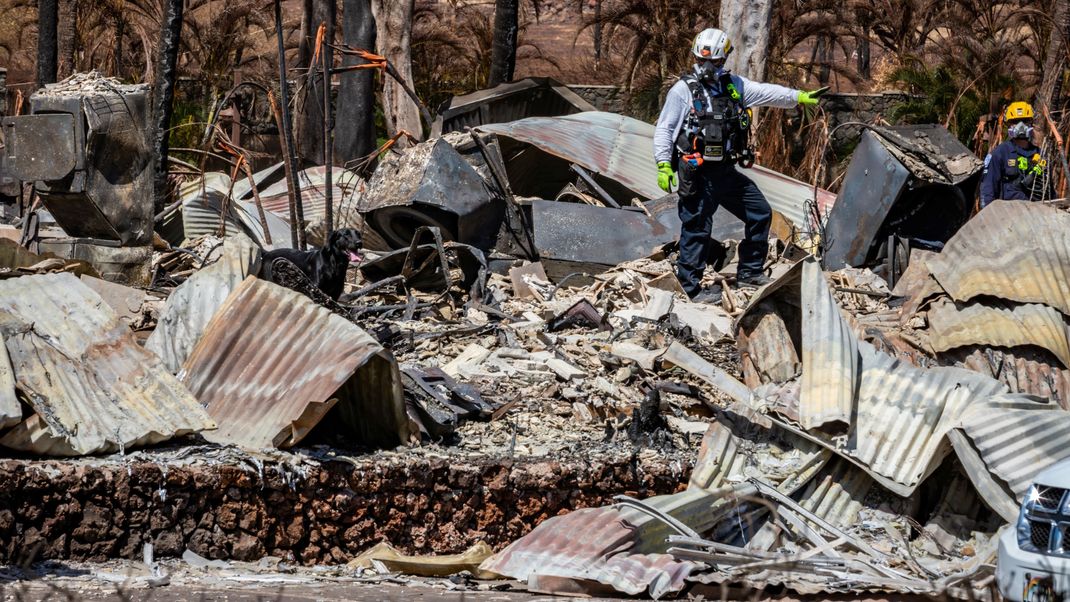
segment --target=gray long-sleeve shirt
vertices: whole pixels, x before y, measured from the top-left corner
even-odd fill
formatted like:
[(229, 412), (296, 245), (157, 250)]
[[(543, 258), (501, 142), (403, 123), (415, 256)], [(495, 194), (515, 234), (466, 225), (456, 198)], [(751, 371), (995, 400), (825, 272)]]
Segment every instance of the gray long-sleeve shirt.
[[(654, 137), (654, 154), (655, 162), (667, 162), (671, 160), (673, 147), (690, 111), (692, 102), (691, 93), (686, 83), (681, 80), (675, 83), (668, 93), (657, 122)], [(734, 74), (730, 78), (741, 95), (741, 103), (743, 107), (752, 107), (769, 106), (780, 108), (791, 108), (797, 104), (799, 90), (773, 84), (752, 81)], [(709, 99), (720, 92), (720, 83), (704, 87)]]

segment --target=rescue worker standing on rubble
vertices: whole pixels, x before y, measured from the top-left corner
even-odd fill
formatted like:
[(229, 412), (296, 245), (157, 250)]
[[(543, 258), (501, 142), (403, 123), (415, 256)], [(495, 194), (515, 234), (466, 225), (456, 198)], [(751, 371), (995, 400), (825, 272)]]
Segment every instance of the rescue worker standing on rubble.
[(1020, 101), (1009, 104), (1003, 117), (1008, 128), (1008, 139), (990, 152), (984, 160), (984, 173), (981, 187), (980, 208), (984, 208), (995, 199), (1012, 200), (1043, 200), (1052, 196), (1052, 187), (1040, 149), (1033, 142), (1033, 130), (1034, 110), (1030, 104)]
[(811, 92), (747, 80), (724, 69), (725, 62), (732, 50), (731, 41), (722, 30), (710, 28), (702, 31), (694, 39), (691, 50), (696, 62), (691, 72), (684, 75), (669, 91), (657, 122), (654, 138), (654, 156), (658, 169), (658, 186), (667, 193), (679, 181), (678, 210), (682, 225), (676, 276), (691, 299), (715, 301), (720, 292), (700, 288), (711, 244), (712, 217), (718, 206), (722, 206), (745, 223), (745, 238), (738, 247), (737, 286), (760, 286), (770, 281), (763, 272), (772, 212), (767, 200), (751, 179), (739, 172), (734, 166), (750, 167), (755, 159), (748, 140), (751, 114), (748, 107), (768, 106), (782, 108), (815, 104), (827, 88)]

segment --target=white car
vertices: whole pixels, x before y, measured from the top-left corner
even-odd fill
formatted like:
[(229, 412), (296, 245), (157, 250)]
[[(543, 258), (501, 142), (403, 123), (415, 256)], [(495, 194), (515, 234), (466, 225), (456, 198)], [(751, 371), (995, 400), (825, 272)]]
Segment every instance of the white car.
[(1001, 594), (1006, 600), (1044, 602), (1070, 602), (1070, 459), (1056, 464), (1039, 473), (1022, 504), (1016, 528), (1004, 530), (999, 541), (997, 568), (997, 580)]

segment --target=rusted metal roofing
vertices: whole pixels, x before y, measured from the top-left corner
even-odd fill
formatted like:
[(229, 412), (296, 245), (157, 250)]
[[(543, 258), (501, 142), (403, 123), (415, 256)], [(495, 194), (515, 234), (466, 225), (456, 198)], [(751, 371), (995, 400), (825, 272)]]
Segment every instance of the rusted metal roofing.
[[(1036, 474), (1051, 465), (1070, 457), (1070, 413), (1054, 404), (1025, 395), (1003, 395), (974, 404), (957, 419), (956, 426), (969, 442), (966, 446), (962, 438), (953, 438), (956, 452), (979, 491), (992, 508), (1010, 521), (1016, 520), (1018, 507)], [(975, 459), (979, 459), (984, 465), (978, 465)]]
[(205, 435), (209, 440), (252, 448), (295, 445), (333, 408), (335, 423), (343, 425), (353, 442), (381, 446), (395, 446), (408, 441), (412, 432), (404, 407), (400, 375), (395, 359), (362, 329), (297, 292), (249, 276), (229, 296), (204, 329), (204, 333), (178, 375), (220, 425), (220, 430)]
[(764, 426), (769, 437), (755, 437), (743, 442), (733, 434), (729, 427), (719, 422), (712, 423), (703, 438), (698, 456), (689, 481), (689, 487), (715, 490), (759, 476), (785, 493), (790, 494), (807, 482), (831, 458), (831, 453), (820, 446), (788, 432), (772, 428), (765, 417), (742, 404), (733, 404), (730, 409), (752, 423)]
[(1013, 351), (988, 348), (966, 348), (947, 354), (942, 354), (942, 359), (956, 359), (964, 367), (990, 376), (1006, 384), (1012, 393), (1022, 393), (1036, 396), (1054, 401), (1064, 408), (1070, 410), (1070, 370), (1058, 367), (1058, 363), (1047, 351), (1036, 349), (1017, 349)]
[(1018, 201), (996, 201), (987, 206), (956, 233), (947, 243), (943, 251), (929, 260), (928, 264), (934, 278), (956, 301), (964, 302), (981, 295), (993, 296), (1023, 303), (1042, 303), (1070, 315), (1070, 226), (1070, 215), (1041, 203)]
[(16, 382), (2, 334), (0, 332), (0, 429), (17, 424), (22, 419), (22, 411), (16, 395)]
[(949, 349), (976, 344), (1003, 347), (1015, 347), (1023, 345), (1034, 345), (1051, 351), (1065, 367), (1070, 367), (1070, 333), (1063, 314), (1048, 305), (1032, 304), (999, 307), (975, 303), (959, 307), (945, 300), (933, 304), (928, 311), (929, 339), (934, 351), (945, 351)]
[(642, 554), (628, 553), (639, 542), (635, 526), (627, 521), (623, 512), (611, 506), (599, 508), (576, 510), (566, 515), (551, 518), (538, 525), (534, 530), (483, 562), (480, 568), (523, 581), (541, 577), (592, 581), (610, 586), (620, 592), (632, 595), (647, 593), (655, 599), (682, 589), (688, 576), (701, 565), (694, 562), (676, 560), (667, 554)]
[(929, 475), (950, 450), (946, 435), (966, 407), (1007, 390), (1000, 382), (975, 372), (952, 367), (917, 368), (877, 350), (870, 344), (860, 341), (861, 375), (855, 410), (856, 416), (845, 438), (837, 438), (821, 432), (805, 431), (782, 421), (780, 425), (827, 447), (865, 470), (883, 486), (902, 496), (909, 496), (925, 477)]
[[(299, 179), (302, 202), (303, 215), (306, 222), (313, 222), (325, 218), (326, 167), (321, 165), (308, 168), (299, 172)], [(285, 222), (289, 224), (289, 204), (286, 180), (282, 180), (271, 185), (258, 193), (265, 210), (271, 212)], [(352, 172), (340, 167), (334, 167), (332, 173), (332, 199), (336, 208), (346, 198), (351, 195), (362, 180)]]
[[(856, 524), (865, 498), (875, 483), (866, 473), (842, 458), (835, 458), (827, 464), (806, 484), (797, 497), (802, 507), (835, 526), (849, 530)], [(767, 550), (776, 548), (776, 534), (780, 527), (771, 522), (766, 522), (746, 546), (751, 549)], [(802, 539), (801, 534), (797, 539)]]
[(431, 136), (435, 137), (453, 131), (462, 131), (468, 127), (475, 127), (483, 124), (508, 122), (532, 116), (564, 115), (597, 109), (565, 85), (551, 78), (538, 77), (500, 84), (495, 87), (453, 97), (438, 115), (432, 125)]
[(173, 374), (178, 372), (202, 336), (208, 323), (233, 290), (247, 277), (258, 273), (260, 264), (260, 251), (255, 243), (243, 235), (228, 236), (224, 241), (220, 252), (205, 258), (208, 265), (194, 273), (190, 278), (175, 289), (168, 298), (155, 329), (146, 342), (145, 347), (160, 357), (167, 369)]
[(17, 386), (35, 413), (6, 433), (0, 443), (10, 448), (50, 455), (78, 455), (114, 451), (214, 428), (215, 424), (184, 386), (166, 371), (156, 356), (139, 346), (131, 332), (99, 296), (70, 273), (18, 277), (0, 281), (0, 334), (6, 346)]
[[(653, 159), (653, 125), (619, 114), (592, 111), (559, 117), (533, 117), (511, 122), (478, 126), (478, 130), (503, 136), (524, 142), (618, 182), (647, 199), (661, 198), (665, 194), (657, 185), (657, 169)], [(753, 180), (766, 197), (773, 209), (782, 214), (801, 230), (810, 231), (810, 222), (806, 208), (814, 199), (814, 190), (812, 186), (765, 168), (756, 166), (742, 171)], [(831, 207), (836, 196), (822, 189), (818, 189), (818, 206)]]
[(802, 343), (801, 358), (803, 366), (799, 408), (799, 421), (803, 428), (812, 429), (837, 422), (836, 430), (841, 430), (850, 424), (859, 375), (859, 356), (857, 340), (846, 322), (817, 262), (811, 258), (802, 262), (801, 288), (802, 322)]
[(184, 184), (179, 191), (179, 196), (183, 199), (182, 212), (183, 237), (190, 239), (209, 234), (218, 234), (223, 204), (228, 192), (232, 192), (232, 198), (228, 205), (227, 215), (224, 221), (227, 235), (242, 233), (254, 238), (264, 248), (289, 247), (289, 227), (282, 217), (265, 209), (265, 218), (272, 240), (270, 246), (266, 241), (263, 225), (260, 220), (258, 211), (253, 202), (238, 200), (231, 189), (229, 175), (217, 172), (208, 172), (203, 178)]

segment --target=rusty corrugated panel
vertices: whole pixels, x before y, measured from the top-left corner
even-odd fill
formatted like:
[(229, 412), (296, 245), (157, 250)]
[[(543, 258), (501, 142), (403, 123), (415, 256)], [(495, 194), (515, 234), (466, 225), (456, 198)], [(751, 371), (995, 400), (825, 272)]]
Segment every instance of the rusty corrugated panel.
[(449, 132), (458, 131), (488, 123), (498, 123), (514, 121), (525, 117), (563, 115), (596, 110), (594, 106), (564, 85), (551, 78), (536, 77), (504, 83), (494, 87), (451, 98), (432, 124), (431, 136), (436, 137)]
[(716, 490), (757, 476), (770, 483), (786, 494), (791, 494), (809, 480), (831, 458), (831, 453), (816, 444), (785, 431), (774, 429), (765, 417), (742, 404), (735, 404), (729, 409), (750, 423), (746, 428), (754, 435), (744, 443), (722, 422), (712, 423), (703, 437), (699, 453), (689, 481), (689, 487)]
[(1051, 465), (1070, 457), (1070, 412), (1044, 400), (1025, 395), (1003, 395), (974, 405), (963, 414), (952, 437), (956, 452), (969, 476), (987, 503), (1009, 521), (1016, 520), (1018, 507), (1036, 474)]
[(945, 300), (933, 304), (928, 311), (929, 339), (934, 350), (939, 352), (959, 347), (977, 344), (1001, 347), (1015, 347), (1025, 345), (1033, 345), (1046, 349), (1054, 354), (1065, 367), (1070, 367), (1070, 335), (1063, 314), (1051, 307), (1039, 304), (1027, 304), (1010, 307), (1004, 306), (998, 307), (976, 303), (959, 307)]
[(247, 277), (258, 273), (260, 265), (260, 251), (257, 245), (243, 234), (224, 238), (221, 252), (205, 258), (207, 264), (174, 290), (168, 298), (155, 329), (146, 342), (145, 347), (160, 357), (167, 368), (173, 374), (178, 372), (202, 336), (208, 323), (233, 290)]
[(1059, 367), (1054, 357), (1044, 350), (1019, 349), (1012, 351), (983, 348), (965, 348), (941, 355), (941, 359), (955, 362), (967, 368), (990, 376), (1006, 384), (1012, 393), (1022, 393), (1053, 400), (1065, 409), (1070, 410), (1070, 370)]
[(254, 239), (265, 248), (290, 247), (288, 224), (281, 217), (265, 209), (265, 220), (272, 238), (272, 244), (268, 245), (255, 203), (236, 199), (237, 195), (230, 189), (230, 176), (217, 172), (207, 172), (203, 178), (184, 184), (179, 191), (179, 196), (183, 199), (182, 212), (183, 237), (190, 239), (209, 234), (218, 235), (220, 226), (220, 217), (228, 191), (232, 193), (232, 198), (228, 205), (227, 217), (224, 221), (227, 235), (242, 233)]
[(799, 420), (804, 429), (812, 429), (838, 422), (837, 431), (850, 425), (858, 379), (859, 353), (855, 336), (844, 319), (820, 268), (815, 260), (807, 259), (802, 262), (801, 298), (802, 310), (802, 384), (800, 393)]
[(1005, 387), (997, 381), (966, 370), (944, 367), (928, 369), (917, 368), (877, 351), (867, 344), (860, 343), (862, 373), (857, 403), (857, 418), (849, 440), (843, 448), (849, 456), (861, 462), (876, 474), (879, 481), (894, 492), (907, 496), (937, 466), (949, 450), (944, 436), (963, 409), (976, 402), (1005, 391)]
[[(481, 125), (476, 129), (521, 141), (618, 182), (647, 199), (661, 198), (665, 193), (657, 187), (657, 169), (653, 159), (653, 125), (628, 117), (612, 113), (593, 111), (558, 117), (533, 117), (507, 123)], [(753, 180), (766, 197), (773, 209), (784, 215), (799, 229), (810, 231), (810, 220), (805, 207), (814, 200), (814, 187), (760, 166), (741, 171)], [(834, 195), (818, 188), (818, 206), (829, 208), (834, 202)]]
[(917, 368), (877, 350), (869, 343), (859, 342), (861, 377), (856, 402), (856, 417), (845, 438), (837, 438), (821, 432), (801, 430), (781, 420), (779, 424), (827, 447), (865, 470), (883, 486), (902, 496), (909, 496), (925, 477), (929, 475), (950, 450), (946, 435), (966, 407), (1007, 390), (1004, 384), (978, 373), (958, 368), (938, 367), (929, 369)]
[(104, 301), (72, 274), (61, 273), (0, 280), (0, 333), (10, 358), (16, 384), (36, 413), (9, 431), (0, 441), (6, 447), (48, 455), (77, 455), (115, 451), (139, 445), (156, 443), (173, 437), (214, 428), (214, 424), (189, 391), (164, 368), (156, 356), (140, 347), (132, 334)]
[(991, 473), (1004, 481), (1020, 502), (1036, 475), (1046, 467), (1070, 456), (1070, 413), (1054, 404), (1025, 395), (1004, 395), (976, 404), (963, 414), (959, 422), (962, 430), (982, 456)]
[[(817, 475), (807, 483), (797, 497), (802, 507), (834, 525), (849, 531), (857, 524), (859, 512), (863, 507), (863, 501), (875, 483), (866, 473), (842, 458), (835, 458), (823, 467)], [(777, 534), (780, 528), (772, 522), (767, 522), (758, 531), (746, 546), (751, 549), (766, 550), (775, 549), (777, 542)], [(801, 533), (794, 538), (798, 541), (805, 540)]]
[(964, 302), (981, 295), (992, 296), (1023, 303), (1042, 303), (1070, 316), (1070, 294), (1066, 291), (1070, 278), (1070, 214), (1040, 203), (1017, 201), (995, 201), (986, 207), (951, 238), (942, 252), (928, 261), (933, 278), (957, 301)]
[(14, 375), (3, 339), (2, 333), (0, 333), (0, 429), (17, 424), (22, 419), (22, 413), (15, 389), (16, 385)]
[(677, 560), (666, 554), (636, 554), (628, 552), (637, 544), (636, 527), (625, 519), (625, 514), (613, 507), (576, 510), (566, 515), (550, 518), (539, 525), (530, 533), (483, 562), (480, 568), (523, 581), (535, 575), (599, 582), (629, 595), (647, 593), (656, 599), (666, 594), (679, 591), (684, 587), (686, 578), (699, 567), (698, 563)]
[[(325, 218), (325, 198), (326, 171), (325, 166), (314, 166), (299, 172), (299, 179), (304, 219), (311, 224)], [(258, 192), (264, 209), (273, 213), (285, 222), (289, 224), (289, 207), (287, 184), (283, 179)], [(351, 171), (338, 167), (334, 167), (332, 173), (332, 203), (336, 206), (353, 193), (361, 179)]]
[(400, 373), (392, 355), (355, 324), (316, 304), (302, 294), (249, 276), (229, 296), (205, 328), (203, 336), (189, 356), (179, 375), (219, 424), (221, 429), (205, 436), (212, 441), (254, 448), (295, 445), (336, 404), (334, 414), (354, 443), (392, 447), (408, 441), (412, 432), (404, 410)]

